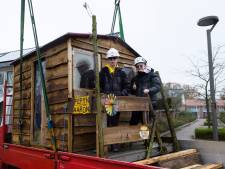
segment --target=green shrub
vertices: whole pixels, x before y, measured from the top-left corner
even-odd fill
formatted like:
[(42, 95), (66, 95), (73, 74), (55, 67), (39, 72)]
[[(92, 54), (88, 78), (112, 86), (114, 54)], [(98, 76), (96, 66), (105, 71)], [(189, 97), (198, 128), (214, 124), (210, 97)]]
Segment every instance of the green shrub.
[(174, 127), (177, 127), (191, 122), (195, 120), (196, 119), (196, 115), (189, 112), (179, 112), (181, 113), (177, 113), (175, 118), (174, 121)]
[(220, 116), (219, 117), (222, 122), (225, 123), (225, 112), (220, 112)]
[[(198, 139), (212, 140), (213, 138), (213, 129), (211, 128), (196, 128), (195, 131), (195, 138)], [(218, 131), (219, 140), (225, 141), (225, 128), (219, 128)]]

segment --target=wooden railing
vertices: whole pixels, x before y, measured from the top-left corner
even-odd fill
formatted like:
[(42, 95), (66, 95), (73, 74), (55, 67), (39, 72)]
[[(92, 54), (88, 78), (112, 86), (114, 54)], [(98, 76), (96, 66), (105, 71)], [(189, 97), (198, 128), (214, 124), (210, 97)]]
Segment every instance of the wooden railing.
[[(141, 135), (139, 134), (141, 125), (136, 125), (132, 126), (128, 125), (123, 125), (112, 127), (107, 127), (106, 122), (106, 114), (104, 110), (104, 105), (103, 106), (103, 119), (102, 123), (103, 129), (103, 138), (99, 138), (99, 139), (103, 139), (104, 146), (110, 145), (113, 144), (118, 144), (131, 142), (135, 142), (145, 140), (139, 136)], [(117, 96), (116, 99), (115, 103), (116, 105), (115, 106), (118, 112), (122, 113), (135, 111), (148, 112), (149, 110), (149, 99), (146, 97), (126, 96)], [(104, 103), (104, 100), (106, 96), (102, 96), (102, 102)], [(104, 148), (105, 152), (106, 154), (107, 148)], [(96, 131), (96, 133), (98, 132), (100, 131)]]

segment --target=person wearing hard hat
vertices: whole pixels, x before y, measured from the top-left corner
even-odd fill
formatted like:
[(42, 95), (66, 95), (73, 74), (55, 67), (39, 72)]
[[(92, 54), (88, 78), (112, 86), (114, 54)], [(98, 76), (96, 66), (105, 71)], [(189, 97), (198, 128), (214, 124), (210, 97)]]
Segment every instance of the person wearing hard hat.
[[(101, 69), (100, 74), (100, 89), (102, 93), (108, 94), (112, 94), (116, 96), (124, 96), (128, 95), (129, 85), (127, 77), (125, 73), (118, 65), (118, 60), (120, 56), (119, 52), (115, 48), (111, 48), (107, 51), (106, 58), (108, 63)], [(115, 113), (111, 114), (107, 114), (107, 126), (110, 127), (114, 126), (118, 126), (120, 114), (120, 112), (116, 112), (116, 115)], [(112, 150), (114, 151), (118, 151), (119, 149), (118, 145), (112, 145)]]
[[(161, 86), (159, 77), (153, 72), (155, 71), (149, 71), (147, 68), (147, 61), (142, 57), (137, 57), (136, 59), (135, 57), (134, 64), (135, 66), (137, 71), (137, 75), (131, 80), (131, 93), (137, 96), (142, 97), (149, 95), (150, 96), (153, 107), (154, 109), (156, 106), (156, 95), (160, 90)], [(130, 121), (130, 125), (136, 125), (141, 121), (143, 124), (142, 114), (141, 112), (132, 112), (131, 120)]]

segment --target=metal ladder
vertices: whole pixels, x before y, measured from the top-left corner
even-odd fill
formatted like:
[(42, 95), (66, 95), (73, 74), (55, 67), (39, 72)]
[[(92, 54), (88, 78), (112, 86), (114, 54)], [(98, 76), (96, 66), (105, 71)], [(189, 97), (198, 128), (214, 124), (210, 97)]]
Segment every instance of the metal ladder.
[(13, 112), (12, 114), (13, 108), (13, 91), (13, 87), (12, 85), (8, 85), (7, 81), (4, 82), (3, 97), (3, 114), (2, 125), (4, 129), (4, 133), (3, 140), (6, 142), (11, 142), (11, 136), (13, 125)]

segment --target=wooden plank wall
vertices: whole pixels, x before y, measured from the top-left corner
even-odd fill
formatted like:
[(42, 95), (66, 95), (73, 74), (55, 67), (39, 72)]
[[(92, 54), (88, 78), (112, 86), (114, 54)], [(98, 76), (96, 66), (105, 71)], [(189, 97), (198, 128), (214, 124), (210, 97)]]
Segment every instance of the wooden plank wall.
[(19, 128), (19, 123), (20, 111), (22, 108), (23, 114), (23, 129), (22, 131), (23, 135), (22, 140), (22, 144), (26, 145), (30, 145), (30, 128), (31, 120), (30, 122), (31, 114), (31, 69), (31, 65), (29, 61), (24, 61), (23, 66), (23, 75), (22, 73), (23, 81), (22, 94), (23, 102), (21, 106), (20, 105), (20, 74), (19, 65), (17, 65), (14, 69), (14, 81), (13, 88), (14, 86), (13, 109), (14, 109), (13, 113), (13, 131), (12, 135), (13, 143), (19, 143), (19, 137), (20, 133)]
[(94, 94), (93, 90), (83, 89), (79, 89), (81, 90), (74, 90), (74, 96), (89, 96), (89, 101), (91, 113), (89, 114), (77, 114), (73, 116), (73, 152), (78, 152), (90, 149), (94, 149), (96, 144), (96, 115), (94, 112), (96, 108), (95, 107), (95, 103), (93, 103), (94, 98)]
[[(46, 84), (47, 92), (49, 100), (50, 110), (53, 114), (52, 118), (55, 124), (55, 132), (57, 140), (58, 146), (60, 149), (64, 146), (65, 149), (68, 149), (67, 145), (68, 135), (68, 121), (70, 118), (71, 114), (63, 115), (64, 111), (63, 106), (68, 100), (68, 68), (67, 64), (68, 60), (67, 51), (67, 43), (65, 42), (47, 50), (47, 51), (42, 52), (42, 57), (45, 58), (46, 64)], [(36, 56), (34, 55), (23, 61), (23, 103), (22, 108), (24, 111), (23, 122), (24, 120), (23, 135), (23, 144), (26, 145), (42, 146), (47, 147), (51, 147), (50, 140), (50, 136), (47, 130), (47, 124), (44, 124), (45, 130), (43, 134), (46, 138), (43, 145), (36, 145), (33, 142), (33, 125), (34, 103), (34, 64), (36, 60)], [(20, 107), (20, 93), (19, 89), (20, 85), (19, 81), (20, 75), (19, 76), (20, 69), (20, 65), (16, 64), (14, 67), (14, 107), (13, 134), (12, 132), (13, 139), (13, 143), (19, 144), (19, 137), (20, 131), (18, 130), (18, 126)], [(67, 126), (65, 131), (64, 126)]]

